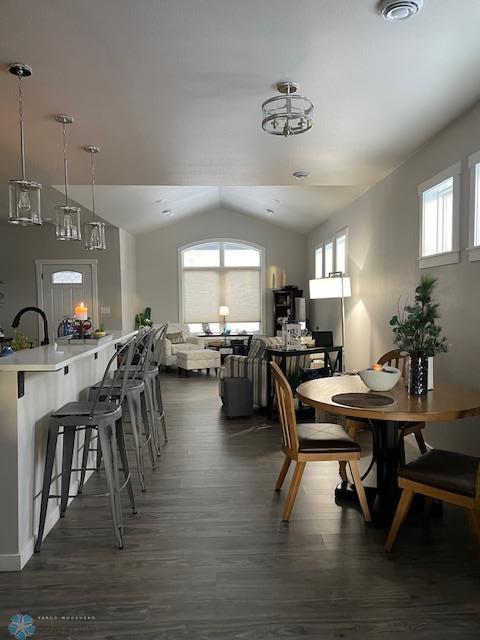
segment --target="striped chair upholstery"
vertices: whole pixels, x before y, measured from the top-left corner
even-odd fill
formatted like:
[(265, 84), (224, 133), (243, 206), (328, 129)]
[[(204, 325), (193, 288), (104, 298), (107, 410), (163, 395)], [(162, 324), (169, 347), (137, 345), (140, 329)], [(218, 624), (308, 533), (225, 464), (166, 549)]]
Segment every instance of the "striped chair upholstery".
[[(254, 406), (259, 407), (267, 407), (267, 369), (266, 350), (269, 346), (277, 348), (282, 346), (282, 337), (269, 337), (255, 336), (252, 340), (248, 356), (234, 355), (228, 355), (225, 359), (224, 364), (220, 371), (219, 390), (220, 397), (223, 397), (223, 378), (247, 378), (251, 380), (253, 385), (253, 396)], [(307, 355), (287, 357), (287, 376), (298, 371), (302, 367), (308, 367), (310, 362), (310, 357)]]

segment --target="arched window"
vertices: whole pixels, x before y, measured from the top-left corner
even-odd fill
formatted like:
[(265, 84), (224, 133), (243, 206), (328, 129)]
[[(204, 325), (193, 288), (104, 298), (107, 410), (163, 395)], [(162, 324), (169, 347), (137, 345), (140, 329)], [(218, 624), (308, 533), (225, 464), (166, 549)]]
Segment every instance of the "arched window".
[(67, 271), (57, 271), (52, 274), (52, 284), (83, 284), (83, 274), (78, 271), (65, 270)]
[(227, 326), (234, 333), (242, 331), (252, 332), (260, 330), (262, 318), (262, 282), (263, 252), (261, 248), (234, 241), (217, 240), (186, 247), (180, 250), (180, 265), (182, 322), (188, 323), (192, 332), (202, 332), (202, 323), (209, 323), (212, 332), (220, 332), (222, 320), (219, 307), (228, 307), (228, 314), (225, 318)]

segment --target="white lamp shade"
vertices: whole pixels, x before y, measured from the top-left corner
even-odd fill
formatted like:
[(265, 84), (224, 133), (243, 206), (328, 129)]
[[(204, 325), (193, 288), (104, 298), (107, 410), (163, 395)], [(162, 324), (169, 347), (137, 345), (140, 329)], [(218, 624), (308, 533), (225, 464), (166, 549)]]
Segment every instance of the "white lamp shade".
[(220, 306), (219, 311), (219, 315), (222, 316), (228, 316), (229, 314), (229, 307), (227, 306)]
[(351, 296), (351, 285), (349, 277), (328, 277), (326, 278), (313, 279), (309, 281), (309, 285), (310, 299), (346, 298)]

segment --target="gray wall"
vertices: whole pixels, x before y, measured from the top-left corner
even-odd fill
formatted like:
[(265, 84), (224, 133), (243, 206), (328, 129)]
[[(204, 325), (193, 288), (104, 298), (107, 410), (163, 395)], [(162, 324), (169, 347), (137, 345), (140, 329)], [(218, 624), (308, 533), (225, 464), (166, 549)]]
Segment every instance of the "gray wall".
[[(21, 227), (7, 224), (8, 213), (4, 213), (0, 226), (0, 280), (4, 281), (6, 285), (0, 285), (5, 295), (4, 303), (0, 307), (0, 325), (7, 335), (14, 316), (20, 308), (37, 304), (37, 297), (34, 259), (80, 259), (98, 259), (98, 281), (99, 307), (104, 306), (110, 307), (110, 315), (99, 315), (100, 322), (104, 322), (107, 329), (122, 329), (122, 321), (120, 263), (119, 230), (115, 227), (107, 226), (107, 252), (93, 252), (85, 251), (83, 241), (68, 243), (57, 241), (55, 237), (55, 227), (50, 224), (45, 224), (41, 227)], [(54, 217), (54, 207), (61, 199), (61, 195), (53, 189), (47, 187), (42, 190), (42, 214), (44, 218)], [(38, 339), (38, 320), (34, 314), (27, 314), (22, 318), (20, 331), (34, 339)], [(1, 201), (8, 202), (8, 194), (2, 190)]]
[[(468, 256), (469, 194), (468, 155), (480, 149), (480, 106), (476, 106), (444, 130), (407, 162), (344, 210), (335, 215), (309, 235), (308, 239), (309, 277), (314, 277), (314, 247), (343, 227), (349, 227), (349, 267), (352, 283), (352, 297), (346, 301), (347, 317), (347, 367), (351, 369), (362, 368), (374, 362), (377, 357), (392, 347), (392, 332), (387, 322), (396, 311), (399, 297), (412, 296), (421, 272), (417, 267), (419, 223), (418, 185), (460, 159), (463, 165), (461, 199), (461, 263), (422, 270), (439, 277), (437, 296), (441, 306), (441, 323), (449, 342), (449, 353), (435, 357), (435, 379), (468, 386), (480, 390), (479, 362), (480, 358), (480, 262), (470, 262)], [(427, 440), (434, 445), (480, 455), (480, 419), (469, 419), (448, 425), (438, 424), (427, 429)], [(338, 329), (339, 307), (336, 301), (315, 301), (310, 303), (313, 326)]]
[(179, 320), (178, 248), (187, 244), (212, 238), (226, 238), (252, 242), (265, 248), (266, 262), (266, 326), (263, 330), (270, 335), (273, 331), (272, 308), (271, 281), (269, 277), (269, 268), (275, 266), (285, 270), (288, 284), (296, 284), (305, 290), (306, 280), (306, 237), (300, 234), (251, 216), (225, 209), (217, 209), (172, 223), (162, 228), (137, 236), (137, 286), (139, 307), (151, 306), (154, 321), (168, 320), (175, 321)]

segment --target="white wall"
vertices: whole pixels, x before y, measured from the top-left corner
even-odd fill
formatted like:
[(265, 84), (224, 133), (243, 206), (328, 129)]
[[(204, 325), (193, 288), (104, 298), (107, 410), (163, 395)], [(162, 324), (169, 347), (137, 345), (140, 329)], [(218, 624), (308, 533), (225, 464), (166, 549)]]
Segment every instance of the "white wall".
[[(435, 380), (461, 384), (480, 390), (480, 262), (470, 262), (466, 248), (468, 244), (469, 184), (467, 156), (480, 149), (480, 106), (476, 106), (444, 130), (407, 162), (348, 207), (317, 228), (308, 238), (309, 277), (314, 277), (314, 247), (343, 227), (349, 227), (349, 268), (353, 287), (352, 297), (346, 301), (347, 319), (347, 367), (353, 369), (366, 367), (393, 346), (389, 320), (396, 311), (399, 297), (412, 296), (421, 272), (417, 267), (419, 223), (418, 185), (460, 159), (463, 165), (461, 199), (461, 263), (422, 270), (439, 277), (437, 296), (441, 306), (441, 323), (449, 344), (449, 353), (435, 357)], [(438, 424), (427, 429), (427, 440), (434, 445), (480, 455), (480, 420), (473, 418), (448, 425)], [(325, 328), (338, 328), (339, 308), (335, 301), (316, 301), (311, 303), (312, 324)]]
[[(272, 288), (268, 268), (276, 266), (285, 270), (288, 284), (295, 284), (304, 289), (305, 295), (306, 275), (306, 237), (300, 234), (263, 220), (227, 209), (217, 209), (174, 222), (165, 227), (136, 236), (137, 248), (137, 290), (139, 307), (152, 306), (152, 316), (155, 322), (163, 320), (177, 321), (179, 317), (178, 256), (178, 248), (189, 243), (214, 238), (226, 238), (255, 243), (265, 248), (266, 272), (266, 287)], [(271, 291), (267, 290), (265, 303), (266, 313), (266, 325), (263, 330), (270, 335), (273, 331)]]
[(135, 316), (138, 311), (137, 306), (136, 279), (136, 247), (135, 238), (129, 233), (123, 229), (119, 229), (120, 268), (121, 294), (122, 328), (125, 330), (130, 330), (135, 328)]

